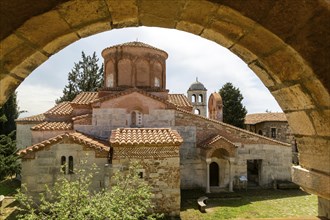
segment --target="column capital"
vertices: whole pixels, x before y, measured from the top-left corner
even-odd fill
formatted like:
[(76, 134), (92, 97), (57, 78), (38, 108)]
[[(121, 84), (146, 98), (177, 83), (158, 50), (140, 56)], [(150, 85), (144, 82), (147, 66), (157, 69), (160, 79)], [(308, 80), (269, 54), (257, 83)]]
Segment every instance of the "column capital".
[(207, 164), (210, 164), (211, 162), (211, 158), (208, 158), (205, 160)]

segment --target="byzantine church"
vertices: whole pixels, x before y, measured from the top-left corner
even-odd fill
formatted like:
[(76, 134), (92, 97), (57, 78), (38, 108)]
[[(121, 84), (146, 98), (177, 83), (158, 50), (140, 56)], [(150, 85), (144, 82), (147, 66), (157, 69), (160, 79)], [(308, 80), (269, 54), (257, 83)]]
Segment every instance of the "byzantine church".
[(22, 183), (26, 185), (28, 193), (34, 196), (45, 190), (45, 185), (52, 186), (59, 175), (65, 175), (69, 178), (74, 178), (74, 169), (79, 167), (81, 160), (87, 161), (83, 166), (97, 165), (100, 171), (94, 175), (92, 186), (94, 190), (110, 189), (112, 173), (116, 171), (124, 172), (130, 161), (136, 161), (142, 165), (138, 175), (151, 186), (155, 211), (175, 216), (180, 214), (180, 193), (182, 189), (203, 189), (206, 193), (236, 190), (244, 180), (247, 184), (264, 187), (271, 187), (274, 181), (291, 180), (291, 146), (287, 144), (222, 122), (222, 99), (218, 93), (213, 93), (209, 96), (207, 105), (207, 90), (202, 83), (197, 80), (189, 88), (186, 94), (171, 94), (166, 87), (166, 61), (168, 54), (164, 51), (141, 42), (130, 42), (105, 48), (101, 53), (104, 60), (104, 87), (95, 92), (82, 92), (70, 102), (62, 102), (44, 113), (29, 117), (17, 119), (17, 144), (22, 165), (21, 177)]

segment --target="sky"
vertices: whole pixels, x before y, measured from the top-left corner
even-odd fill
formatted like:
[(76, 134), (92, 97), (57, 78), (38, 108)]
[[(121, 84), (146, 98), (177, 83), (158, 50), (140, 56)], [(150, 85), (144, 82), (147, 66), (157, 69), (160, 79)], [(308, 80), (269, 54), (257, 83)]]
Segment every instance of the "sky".
[(225, 83), (230, 82), (236, 87), (239, 88), (244, 98), (243, 103), (249, 113), (247, 114), (265, 112), (267, 110), (273, 112), (283, 112), (272, 95), (259, 79), (240, 58), (227, 49), (214, 42), (189, 33), (171, 29), (144, 27), (117, 29), (84, 38), (68, 46), (52, 56), (45, 62), (32, 72), (20, 85), (17, 90), (18, 94), (18, 102), (20, 109), (28, 112), (19, 115), (22, 117), (43, 113), (55, 105), (55, 100), (62, 96), (63, 87), (67, 84), (67, 76), (73, 67), (75, 62), (81, 61), (81, 52), (83, 51), (88, 55), (92, 55), (95, 50), (100, 66), (103, 61), (101, 54), (102, 50), (113, 45), (134, 41), (139, 41), (154, 46), (167, 52), (169, 56), (166, 62), (167, 86), (171, 93), (175, 93), (186, 94), (189, 87), (198, 77), (198, 81), (203, 83), (208, 90), (208, 95), (219, 90)]

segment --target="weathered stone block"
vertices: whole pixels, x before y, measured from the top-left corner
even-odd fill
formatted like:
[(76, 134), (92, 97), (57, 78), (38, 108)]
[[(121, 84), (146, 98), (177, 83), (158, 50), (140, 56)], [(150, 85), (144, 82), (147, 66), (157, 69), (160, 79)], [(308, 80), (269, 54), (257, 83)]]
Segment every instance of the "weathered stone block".
[(315, 108), (315, 104), (309, 94), (305, 91), (303, 89), (299, 84), (284, 88), (274, 91), (271, 92), (280, 105), (283, 110), (283, 111), (290, 110), (303, 110), (308, 109)]
[(68, 23), (72, 27), (83, 26), (81, 25), (94, 22), (95, 24), (97, 20), (100, 20), (109, 17), (110, 13), (109, 14), (108, 8), (105, 2), (106, 1), (98, 0), (89, 1), (87, 0), (75, 0), (64, 3), (58, 8), (58, 10), (61, 15)]
[(136, 0), (124, 0), (126, 1), (118, 0), (107, 0), (107, 4), (111, 15), (113, 26), (116, 28), (131, 26), (137, 26), (138, 22), (138, 9), (137, 5)]
[(66, 33), (70, 32), (70, 27), (65, 20), (63, 20), (58, 12), (59, 11), (55, 11), (50, 11), (38, 16), (33, 17), (21, 26), (17, 31), (23, 36), (34, 44), (36, 45), (43, 46), (47, 44), (58, 37)]
[(293, 133), (295, 134), (306, 135), (315, 135), (315, 132), (314, 127), (310, 119), (307, 115), (305, 111), (297, 111), (295, 112), (291, 112), (286, 114), (288, 121)]

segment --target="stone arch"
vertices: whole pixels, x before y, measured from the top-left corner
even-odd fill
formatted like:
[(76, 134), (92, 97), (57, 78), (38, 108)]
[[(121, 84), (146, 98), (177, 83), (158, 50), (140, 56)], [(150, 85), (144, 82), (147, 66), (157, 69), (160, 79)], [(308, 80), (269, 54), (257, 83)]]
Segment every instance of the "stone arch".
[[(293, 180), (310, 192), (330, 200), (330, 190), (326, 185), (330, 179), (329, 139), (330, 133), (330, 127), (325, 125), (330, 123), (330, 91), (329, 76), (330, 68), (326, 57), (330, 57), (328, 19), (330, 15), (328, 0), (308, 1), (297, 5), (295, 1), (286, 0), (280, 1), (245, 2), (225, 1), (221, 4), (214, 1), (174, 1), (170, 4), (165, 4), (161, 1), (108, 1), (98, 0), (90, 1), (84, 0), (50, 1), (41, 5), (30, 1), (18, 4), (16, 0), (3, 2), (0, 20), (5, 22), (1, 23), (0, 84), (0, 104), (4, 103), (9, 96), (30, 73), (34, 69), (64, 47), (82, 38), (110, 29), (140, 25), (173, 28), (192, 33), (213, 41), (229, 49), (247, 63), (270, 91), (286, 114), (291, 128), (296, 137), (300, 154), (300, 167), (294, 167)], [(320, 216), (330, 215), (320, 204)], [(316, 181), (305, 181), (305, 175), (315, 180)], [(325, 204), (324, 200), (320, 199), (320, 203)], [(318, 186), (312, 182), (319, 182)], [(23, 8), (25, 13), (20, 13)]]
[(216, 157), (219, 158), (225, 158), (232, 157), (232, 158), (236, 156), (236, 148), (235, 146), (231, 146), (231, 144), (227, 143), (226, 143), (222, 141), (221, 143), (217, 144), (210, 149), (206, 154), (206, 158)]

